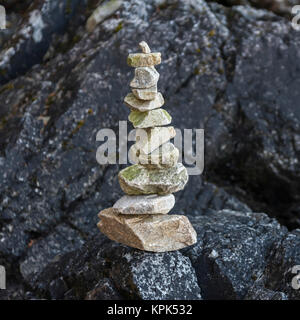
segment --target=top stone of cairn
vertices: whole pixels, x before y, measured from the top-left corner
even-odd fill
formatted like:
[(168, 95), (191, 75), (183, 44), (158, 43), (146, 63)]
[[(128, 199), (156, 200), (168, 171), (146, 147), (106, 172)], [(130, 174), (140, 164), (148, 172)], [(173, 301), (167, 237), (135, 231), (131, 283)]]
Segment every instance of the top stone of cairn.
[(142, 53), (137, 53), (129, 54), (128, 59), (127, 57), (127, 62), (129, 66), (137, 68), (140, 67), (149, 67), (160, 64), (161, 62), (161, 53), (157, 52), (156, 53), (152, 53), (148, 45), (145, 41), (143, 41), (139, 43), (139, 45), (142, 51)]

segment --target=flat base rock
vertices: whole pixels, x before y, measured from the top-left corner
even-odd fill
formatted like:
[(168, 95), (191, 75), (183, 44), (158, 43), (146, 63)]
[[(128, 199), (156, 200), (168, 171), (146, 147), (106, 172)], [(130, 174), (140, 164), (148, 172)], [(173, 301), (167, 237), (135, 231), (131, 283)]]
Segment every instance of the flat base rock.
[(197, 242), (197, 235), (193, 227), (187, 217), (182, 215), (148, 215), (144, 216), (138, 215), (117, 215), (112, 207), (99, 212), (100, 221), (97, 225), (101, 232), (112, 240), (141, 250), (155, 252), (160, 252), (175, 251), (194, 244)]
[(134, 165), (126, 168), (120, 171), (118, 175), (120, 185), (123, 191), (128, 195), (155, 194), (163, 195), (173, 193), (182, 190), (186, 184), (188, 180), (188, 174), (186, 169), (181, 163), (177, 163), (177, 165), (172, 168), (162, 170), (152, 169), (148, 169), (141, 165)]
[(121, 214), (166, 214), (174, 207), (175, 203), (175, 197), (171, 194), (162, 196), (154, 195), (150, 195), (142, 196), (144, 195), (134, 196), (129, 196), (125, 195), (114, 204), (113, 208), (116, 213)]

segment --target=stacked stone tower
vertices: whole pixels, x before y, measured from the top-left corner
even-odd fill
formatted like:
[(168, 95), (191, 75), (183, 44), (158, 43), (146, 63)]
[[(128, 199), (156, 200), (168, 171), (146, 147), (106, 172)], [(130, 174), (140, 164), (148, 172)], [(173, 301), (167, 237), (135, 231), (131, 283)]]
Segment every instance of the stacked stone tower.
[(136, 143), (129, 149), (129, 159), (135, 164), (120, 171), (118, 176), (120, 185), (126, 195), (117, 201), (112, 208), (105, 209), (99, 213), (100, 222), (98, 224), (99, 229), (111, 239), (129, 246), (143, 250), (157, 252), (173, 251), (194, 244), (196, 240), (196, 233), (186, 216), (180, 215), (167, 215), (174, 206), (176, 198), (171, 194), (183, 189), (188, 180), (188, 174), (186, 169), (182, 164), (178, 163), (179, 151), (170, 141), (175, 135), (175, 130), (172, 126), (168, 126), (171, 122), (171, 117), (166, 110), (162, 109), (164, 102), (162, 94), (156, 91), (159, 75), (154, 66), (161, 63), (161, 53), (151, 53), (149, 46), (143, 41), (139, 45), (143, 53), (130, 54), (127, 61), (130, 66), (135, 68), (135, 75), (130, 84), (132, 91), (125, 98), (125, 103), (131, 110), (129, 118), (136, 130)]

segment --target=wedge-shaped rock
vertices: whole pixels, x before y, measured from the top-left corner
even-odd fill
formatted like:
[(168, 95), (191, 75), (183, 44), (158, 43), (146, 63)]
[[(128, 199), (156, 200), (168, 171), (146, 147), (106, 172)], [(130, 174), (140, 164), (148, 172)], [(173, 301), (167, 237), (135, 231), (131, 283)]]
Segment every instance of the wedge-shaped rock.
[(171, 194), (167, 195), (159, 196), (158, 195), (154, 195), (124, 196), (115, 203), (113, 207), (116, 213), (121, 214), (143, 214), (141, 215), (150, 214), (166, 214), (174, 207), (175, 201), (175, 197)]
[(137, 99), (144, 100), (146, 101), (155, 99), (157, 92), (157, 84), (152, 87), (144, 89), (136, 89), (132, 88), (132, 92), (135, 96)]
[(130, 86), (133, 88), (143, 89), (152, 87), (156, 85), (159, 79), (159, 74), (154, 67), (140, 67), (135, 69), (135, 76), (133, 80), (131, 81)]
[(139, 44), (140, 49), (141, 47), (142, 52), (146, 54), (151, 53), (151, 50), (149, 46), (145, 41), (141, 41)]
[(120, 171), (118, 175), (120, 185), (123, 191), (128, 195), (155, 194), (163, 195), (173, 193), (179, 191), (183, 189), (188, 180), (188, 174), (186, 168), (179, 162), (175, 167), (163, 170), (148, 169), (144, 166), (140, 165), (134, 165), (126, 168)]
[(149, 111), (155, 109), (159, 108), (164, 105), (164, 99), (161, 93), (155, 93), (155, 98), (152, 100), (144, 101), (146, 100), (137, 99), (135, 95), (133, 93), (129, 93), (125, 98), (124, 100), (125, 104), (133, 110), (137, 110), (141, 112)]
[(148, 128), (167, 125), (171, 123), (172, 119), (172, 118), (166, 110), (160, 108), (154, 110), (143, 112), (132, 110), (128, 118), (135, 128)]
[(157, 149), (153, 151), (153, 152), (149, 154), (145, 154), (140, 151), (135, 144), (130, 148), (129, 153), (129, 158), (133, 164), (141, 164), (145, 166), (150, 169), (161, 169), (173, 167), (177, 164), (179, 156), (179, 150), (171, 143), (165, 143)]
[(176, 133), (175, 128), (171, 126), (169, 127), (159, 127), (146, 129), (142, 129), (140, 128), (136, 130), (136, 146), (142, 153), (147, 154), (151, 153), (152, 152), (171, 139), (175, 137)]
[(127, 62), (129, 66), (137, 68), (138, 67), (149, 67), (160, 64), (161, 62), (161, 53), (157, 52), (153, 53), (137, 53), (129, 54), (128, 59), (127, 57)]
[(100, 222), (98, 223), (98, 227), (102, 233), (112, 240), (141, 250), (156, 252), (162, 252), (178, 250), (196, 243), (197, 241), (197, 236), (195, 230), (186, 216), (180, 215), (131, 215), (133, 216), (115, 214), (113, 208), (103, 210), (99, 214)]

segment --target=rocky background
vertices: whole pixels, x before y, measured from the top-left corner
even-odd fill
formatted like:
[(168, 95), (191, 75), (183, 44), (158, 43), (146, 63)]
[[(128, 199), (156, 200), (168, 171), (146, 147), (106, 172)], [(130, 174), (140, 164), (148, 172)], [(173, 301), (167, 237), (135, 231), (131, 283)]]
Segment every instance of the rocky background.
[[(117, 1), (51, 0), (21, 1), (0, 1), (7, 9), (8, 29), (0, 33), (0, 264), (6, 266), (8, 290), (0, 291), (0, 299), (274, 299), (279, 300), (300, 299), (300, 290), (293, 289), (291, 267), (300, 264), (300, 33), (291, 28), (291, 7), (296, 4), (294, 0), (234, 1), (172, 0), (130, 0)], [(112, 205), (122, 194), (116, 177), (120, 167), (116, 165), (99, 166), (96, 160), (96, 132), (103, 127), (118, 130), (118, 121), (127, 119), (129, 113), (123, 102), (133, 75), (126, 63), (127, 53), (136, 51), (140, 40), (146, 40), (153, 50), (162, 52), (163, 62), (158, 68), (160, 75), (159, 87), (166, 100), (166, 108), (173, 117), (173, 124), (179, 128), (205, 128), (205, 170), (202, 176), (192, 176), (185, 190), (176, 194), (175, 213), (188, 215), (198, 234), (198, 243), (192, 247), (176, 252), (154, 254), (139, 251), (114, 243), (101, 235), (96, 226), (98, 212)], [(86, 30), (86, 21), (99, 5), (104, 5), (102, 21), (90, 31)]]

